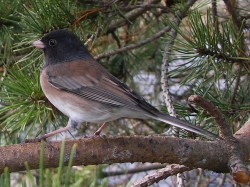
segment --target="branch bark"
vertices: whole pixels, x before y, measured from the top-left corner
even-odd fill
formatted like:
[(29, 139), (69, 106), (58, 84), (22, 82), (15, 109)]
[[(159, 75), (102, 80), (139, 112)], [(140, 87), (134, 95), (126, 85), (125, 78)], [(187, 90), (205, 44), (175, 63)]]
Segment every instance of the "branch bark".
[[(67, 165), (71, 149), (74, 144), (77, 146), (75, 155), (73, 165), (108, 164), (116, 163), (137, 162), (179, 163), (192, 168), (201, 168), (211, 170), (218, 172), (229, 172), (228, 161), (229, 161), (228, 148), (222, 141), (202, 141), (170, 137), (150, 136), (145, 137), (141, 136), (134, 136), (132, 137), (111, 137), (103, 139), (99, 137), (89, 138), (85, 138), (77, 140), (69, 140), (65, 141), (65, 155), (64, 164)], [(25, 144), (17, 144), (0, 147), (0, 173), (3, 173), (4, 167), (8, 167), (10, 172), (25, 170), (25, 161), (28, 161), (30, 169), (35, 169), (39, 168), (40, 143), (27, 143)], [(58, 141), (45, 144), (44, 153), (44, 167), (57, 167), (59, 162), (59, 155), (62, 142)], [(242, 157), (244, 161), (249, 161), (250, 153), (250, 146), (245, 146), (250, 144), (250, 136), (244, 136), (244, 134), (237, 134), (237, 139), (242, 148)]]
[[(64, 165), (68, 164), (72, 147), (76, 144), (76, 151), (73, 160), (73, 165), (107, 164), (118, 163), (136, 162), (167, 163), (172, 164), (177, 163), (186, 166), (180, 171), (184, 171), (187, 168), (201, 168), (211, 170), (217, 172), (221, 172), (226, 173), (230, 171), (231, 166), (229, 166), (231, 159), (231, 150), (226, 141), (222, 140), (214, 141), (203, 141), (172, 137), (152, 136), (139, 136), (125, 137), (107, 137), (103, 138), (99, 137), (78, 139), (79, 140), (66, 140), (65, 143)], [(25, 162), (27, 162), (30, 169), (38, 169), (39, 165), (41, 146), (39, 142), (35, 143), (17, 144), (0, 147), (0, 173), (3, 173), (5, 167), (8, 167), (9, 171), (13, 172), (25, 170)], [(250, 152), (250, 119), (246, 123), (234, 136), (237, 142), (239, 153), (243, 162), (249, 162)], [(62, 142), (58, 141), (45, 143), (44, 152), (44, 167), (50, 168), (53, 167), (58, 167)], [(238, 172), (234, 178), (241, 178), (241, 181), (249, 182), (249, 176)]]

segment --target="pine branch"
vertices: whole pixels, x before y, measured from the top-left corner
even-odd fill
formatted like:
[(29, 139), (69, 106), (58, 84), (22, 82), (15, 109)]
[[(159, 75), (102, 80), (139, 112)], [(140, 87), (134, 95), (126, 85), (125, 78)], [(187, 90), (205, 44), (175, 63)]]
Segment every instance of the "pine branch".
[[(79, 139), (80, 140), (65, 140), (65, 155), (69, 155), (70, 152), (73, 145), (76, 144), (76, 153), (74, 157), (73, 165), (105, 164), (133, 162), (145, 162), (174, 163), (178, 163), (195, 168), (199, 167), (219, 172), (229, 172), (227, 165), (228, 158), (227, 147), (221, 142), (200, 141), (187, 139), (180, 139), (172, 137), (142, 137), (144, 136), (124, 137), (105, 137), (105, 139), (100, 137)], [(4, 167), (8, 167), (10, 172), (25, 170), (25, 162), (28, 162), (30, 169), (35, 169), (39, 168), (40, 147), (40, 143), (26, 143), (24, 144), (17, 144), (0, 147), (0, 154), (1, 158), (0, 163), (0, 173), (3, 172)], [(45, 143), (44, 154), (44, 167), (58, 167), (60, 150), (62, 142), (60, 141)], [(250, 149), (244, 149), (245, 154), (244, 157), (246, 161), (250, 154)], [(67, 164), (67, 160), (65, 160), (65, 165)], [(204, 159), (207, 161), (202, 161)]]
[(194, 95), (189, 97), (189, 102), (194, 103), (200, 106), (211, 115), (214, 117), (219, 127), (221, 137), (223, 137), (225, 142), (225, 145), (228, 146), (229, 154), (229, 159), (228, 164), (232, 173), (236, 180), (241, 180), (243, 176), (249, 180), (250, 180), (250, 174), (247, 167), (242, 158), (240, 147), (238, 140), (234, 137), (230, 128), (230, 126), (226, 121), (219, 109), (217, 108), (211, 103), (207, 101), (203, 98), (197, 95)]
[[(166, 105), (169, 113), (172, 116), (177, 117), (176, 112), (173, 106), (173, 103), (170, 94), (169, 90), (169, 86), (168, 82), (169, 82), (168, 78), (169, 74), (168, 69), (169, 66), (168, 61), (170, 60), (170, 56), (175, 39), (177, 35), (177, 31), (173, 29), (172, 29), (170, 35), (169, 33), (170, 38), (166, 43), (163, 55), (162, 64), (161, 81), (164, 99)], [(188, 1), (187, 3), (182, 10), (179, 10), (175, 15), (174, 19), (172, 20), (173, 24), (177, 26), (177, 28), (180, 24), (182, 19), (183, 19), (187, 12), (190, 8), (196, 1), (197, 0), (191, 0), (193, 1)], [(175, 134), (179, 134), (178, 130), (175, 128), (173, 128)]]
[[(234, 62), (235, 64), (236, 58), (232, 56), (229, 55), (231, 54), (226, 54), (222, 52), (213, 50), (214, 49), (202, 48), (196, 48), (196, 52), (201, 56), (211, 56), (215, 57), (218, 61), (222, 60), (224, 62), (233, 64)], [(237, 62), (240, 63), (244, 63), (244, 60), (237, 59)]]
[(131, 187), (144, 187), (149, 186), (155, 183), (157, 183), (161, 180), (165, 179), (170, 176), (185, 172), (185, 171), (189, 170), (189, 168), (183, 165), (178, 165), (172, 164), (174, 165), (170, 165), (162, 169), (158, 170), (154, 173), (146, 176), (141, 180), (134, 183)]
[(138, 48), (151, 42), (158, 39), (163, 35), (170, 30), (171, 27), (167, 26), (165, 27), (161, 30), (152, 36), (147, 38), (147, 39), (144, 40), (137, 43), (126, 46), (118, 49), (107, 52), (105, 52), (101, 54), (95, 56), (95, 59), (98, 60), (103, 58), (108, 57), (112, 55), (118, 54), (126, 51)]
[(226, 6), (229, 13), (231, 14), (232, 18), (232, 19), (234, 23), (238, 28), (239, 29), (240, 29), (242, 20), (241, 21), (236, 13), (235, 7), (232, 5), (230, 0), (223, 0)]
[[(142, 162), (177, 163), (184, 165), (191, 168), (200, 168), (212, 170), (218, 172), (229, 172), (228, 163), (230, 159), (230, 148), (222, 141), (211, 142), (209, 141), (202, 141), (169, 137), (144, 137), (137, 136), (133, 137), (107, 137), (103, 138), (99, 137), (79, 139), (80, 140), (65, 140), (65, 155), (69, 155), (73, 145), (76, 145), (76, 152), (73, 158), (74, 158), (73, 165), (105, 164), (132, 162)], [(40, 149), (40, 143), (28, 143), (24, 144), (19, 144), (0, 147), (0, 172), (2, 173), (6, 166), (11, 172), (24, 170), (26, 161), (29, 165), (30, 169), (36, 169), (39, 167)], [(45, 144), (44, 151), (44, 167), (57, 167), (59, 162), (61, 146), (63, 142), (49, 142)], [(244, 145), (249, 145), (250, 141), (250, 136), (246, 136), (245, 132), (238, 133), (236, 137), (240, 147), (244, 146), (244, 149), (240, 149), (238, 154), (242, 155), (243, 161), (248, 161), (250, 154), (250, 147)], [(67, 165), (68, 161), (66, 156), (63, 164)], [(248, 131), (250, 126), (246, 123)]]
[(102, 172), (102, 176), (103, 178), (106, 177), (122, 175), (133, 174), (141, 172), (149, 171), (152, 170), (161, 169), (167, 166), (164, 164), (150, 164), (152, 165), (146, 166), (137, 167), (125, 170), (109, 171), (108, 172), (106, 171)]
[[(113, 31), (119, 27), (123, 26), (129, 22), (133, 21), (134, 20), (139, 16), (140, 16), (144, 13), (150, 8), (146, 6), (144, 6), (133, 10), (129, 12), (124, 15), (124, 18), (114, 20), (109, 24), (107, 29), (107, 33), (109, 33)], [(155, 4), (160, 2), (160, 0), (151, 0), (147, 1), (146, 5)]]

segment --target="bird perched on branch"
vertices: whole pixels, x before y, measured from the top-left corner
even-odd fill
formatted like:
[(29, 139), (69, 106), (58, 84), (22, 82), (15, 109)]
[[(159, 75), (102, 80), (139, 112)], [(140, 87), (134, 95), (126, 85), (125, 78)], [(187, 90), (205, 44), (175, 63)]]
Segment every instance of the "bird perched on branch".
[(69, 118), (67, 126), (41, 136), (39, 140), (47, 138), (61, 132), (69, 130), (77, 126), (78, 123), (87, 122), (103, 124), (96, 132), (95, 135), (99, 135), (101, 131), (105, 128), (107, 122), (121, 118), (132, 118), (147, 119), (151, 118), (198, 134), (213, 138), (217, 136), (201, 128), (163, 113), (148, 103), (139, 95), (111, 74), (95, 60), (77, 36), (73, 33), (65, 29), (49, 32), (40, 40), (33, 42), (33, 46), (42, 49), (45, 58), (40, 77), (40, 81), (42, 89), (45, 95), (51, 103)]

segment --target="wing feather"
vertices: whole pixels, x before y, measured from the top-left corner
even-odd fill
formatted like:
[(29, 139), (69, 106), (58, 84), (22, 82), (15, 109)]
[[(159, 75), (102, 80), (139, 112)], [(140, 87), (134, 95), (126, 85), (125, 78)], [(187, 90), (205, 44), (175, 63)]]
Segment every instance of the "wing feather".
[(79, 60), (73, 62), (60, 64), (56, 64), (52, 66), (46, 70), (48, 81), (53, 87), (75, 94), (86, 99), (117, 107), (125, 107), (133, 109), (139, 111), (141, 107), (150, 113), (159, 111), (149, 104), (140, 96), (135, 92), (123, 83), (109, 73), (109, 72), (96, 62), (93, 61)]

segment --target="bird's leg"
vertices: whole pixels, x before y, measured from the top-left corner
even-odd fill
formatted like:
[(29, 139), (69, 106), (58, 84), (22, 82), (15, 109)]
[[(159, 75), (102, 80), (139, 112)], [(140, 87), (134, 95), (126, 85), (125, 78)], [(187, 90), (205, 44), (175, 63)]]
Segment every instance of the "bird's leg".
[(49, 133), (43, 135), (39, 137), (33, 139), (29, 139), (25, 140), (25, 143), (35, 142), (39, 142), (43, 140), (47, 140), (46, 139), (60, 133), (71, 130), (71, 129), (76, 127), (77, 126), (77, 122), (74, 121), (69, 119), (68, 123), (66, 127), (60, 128), (56, 130)]
[(94, 136), (99, 136), (102, 130), (107, 127), (108, 124), (104, 122), (98, 129), (94, 134)]

